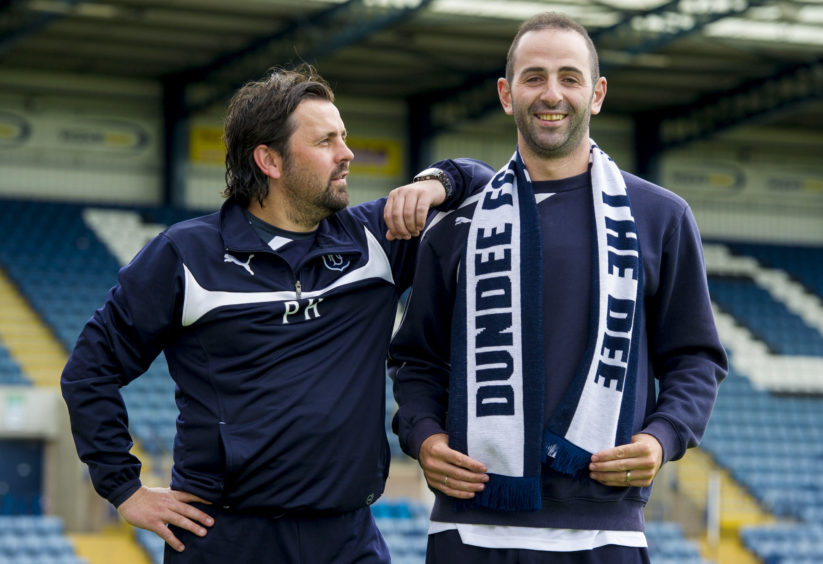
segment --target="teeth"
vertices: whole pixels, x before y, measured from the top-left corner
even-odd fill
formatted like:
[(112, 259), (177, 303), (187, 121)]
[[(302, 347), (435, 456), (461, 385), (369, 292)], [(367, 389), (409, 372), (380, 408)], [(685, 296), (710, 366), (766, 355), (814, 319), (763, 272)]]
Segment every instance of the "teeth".
[(564, 118), (564, 114), (537, 114), (537, 117), (542, 120), (549, 121), (558, 121)]

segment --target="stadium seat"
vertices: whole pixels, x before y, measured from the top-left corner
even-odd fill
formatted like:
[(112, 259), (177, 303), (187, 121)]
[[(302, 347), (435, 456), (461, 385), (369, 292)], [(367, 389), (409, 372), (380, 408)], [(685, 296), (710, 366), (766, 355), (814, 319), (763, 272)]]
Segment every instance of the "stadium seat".
[(84, 560), (76, 556), (74, 548), (69, 538), (64, 535), (62, 521), (59, 517), (49, 516), (19, 515), (21, 516), (0, 516), (0, 564), (27, 564), (84, 564)]
[(709, 286), (712, 300), (723, 309), (727, 311), (767, 344), (775, 353), (791, 355), (823, 356), (823, 337), (815, 328), (810, 326), (797, 314), (787, 309), (786, 305), (775, 300), (767, 290), (757, 285), (751, 278), (737, 277), (709, 276)]

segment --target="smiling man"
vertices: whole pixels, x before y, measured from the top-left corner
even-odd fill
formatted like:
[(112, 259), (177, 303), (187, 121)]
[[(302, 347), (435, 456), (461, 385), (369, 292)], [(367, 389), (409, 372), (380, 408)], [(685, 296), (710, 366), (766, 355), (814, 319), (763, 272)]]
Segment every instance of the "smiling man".
[(596, 49), (584, 28), (561, 14), (544, 12), (523, 23), (512, 43), (498, 93), (502, 109), (516, 121), (518, 145), (512, 158), (496, 173), (477, 161), (458, 159), (433, 165), (459, 185), (466, 177), (487, 182), (456, 211), (440, 214), (424, 234), (411, 298), (390, 348), (390, 368), (399, 409), (392, 424), (405, 452), (418, 460), (435, 495), (427, 555), (428, 564), (471, 562), (475, 564), (534, 563), (647, 564), (643, 509), (661, 465), (699, 444), (728, 364), (713, 321), (699, 234), (687, 203), (675, 194), (623, 171), (589, 138), (590, 118), (600, 112), (606, 95), (606, 79), (600, 76)]
[(534, 180), (547, 180), (566, 173), (565, 169), (557, 164), (563, 162), (572, 167), (567, 171), (573, 174), (582, 172), (588, 164), (588, 138), (591, 115), (599, 113), (606, 94), (606, 79), (600, 75), (596, 56), (586, 55), (594, 49), (588, 37), (570, 30), (537, 30), (522, 34), (510, 52), (506, 70), (507, 78), (498, 80), (498, 94), (504, 110), (508, 115), (513, 115), (517, 127), (520, 152)]
[[(295, 71), (275, 70), (262, 80), (244, 85), (231, 101), (225, 123), (227, 200), (217, 213), (175, 224), (147, 244), (119, 274), (119, 283), (84, 328), (62, 374), (61, 383), (79, 456), (88, 466), (94, 486), (131, 524), (153, 531), (166, 541), (165, 563), (271, 562), (301, 564), (350, 562), (386, 563), (390, 555), (368, 508), (383, 492), (390, 456), (385, 434), (385, 358), (399, 296), (411, 282), (420, 233), (430, 206), (458, 204), (462, 196), (433, 179), (397, 188), (389, 197), (348, 208), (347, 179), (353, 154), (346, 144), (346, 130), (329, 86), (308, 66)], [(120, 388), (141, 375), (161, 352), (166, 355), (179, 409), (170, 488), (146, 488), (140, 481), (140, 461), (129, 453), (132, 443)]]

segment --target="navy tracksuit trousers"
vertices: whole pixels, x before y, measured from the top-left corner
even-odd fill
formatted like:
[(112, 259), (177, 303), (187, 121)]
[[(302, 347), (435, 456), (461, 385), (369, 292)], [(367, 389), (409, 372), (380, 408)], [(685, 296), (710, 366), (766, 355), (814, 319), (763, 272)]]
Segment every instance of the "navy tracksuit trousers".
[(173, 526), (173, 533), (187, 546), (181, 554), (165, 545), (164, 564), (388, 564), (390, 560), (388, 548), (374, 521), (370, 508), (366, 507), (348, 513), (331, 516), (294, 517), (290, 516), (274, 517), (229, 511), (210, 505), (194, 504), (214, 518), (214, 523), (203, 538)]

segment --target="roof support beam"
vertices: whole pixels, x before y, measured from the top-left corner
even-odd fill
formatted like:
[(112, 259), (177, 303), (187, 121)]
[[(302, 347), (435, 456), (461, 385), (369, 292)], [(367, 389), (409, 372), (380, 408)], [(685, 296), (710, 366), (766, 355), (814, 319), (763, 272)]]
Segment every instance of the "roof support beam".
[(740, 15), (757, 6), (774, 3), (774, 0), (739, 0), (688, 2), (681, 0), (672, 0), (656, 8), (624, 17), (620, 22), (608, 28), (604, 28), (591, 33), (592, 37), (599, 50), (608, 49), (620, 50), (633, 55), (650, 53), (680, 38), (694, 33), (719, 20)]
[(791, 107), (810, 100), (823, 98), (823, 56), (814, 61), (783, 69), (772, 76), (747, 82), (725, 93), (701, 100), (692, 106), (665, 113), (661, 125), (661, 142), (664, 149), (672, 148), (710, 137), (716, 133), (759, 118), (769, 113)]
[(258, 39), (239, 51), (222, 56), (206, 66), (180, 74), (176, 79), (184, 84), (196, 83), (200, 92), (189, 92), (187, 96), (187, 113), (194, 113), (226, 99), (245, 81), (260, 76), (273, 65), (292, 67), (303, 61), (311, 63), (346, 46), (358, 43), (374, 33), (401, 23), (429, 5), (433, 0), (419, 0), (416, 4), (398, 8), (371, 6), (364, 0), (351, 0), (289, 22), (275, 34)]
[[(823, 99), (823, 56), (814, 61), (786, 68), (771, 76), (746, 82), (726, 92), (699, 100), (693, 104), (635, 116), (637, 170), (640, 174), (657, 172), (659, 155), (665, 151), (697, 141), (707, 139), (720, 132), (758, 119), (768, 114), (795, 106), (814, 99)], [(646, 138), (655, 140), (656, 150), (648, 150)]]
[(62, 0), (55, 3), (55, 10), (51, 12), (33, 12), (27, 9), (23, 11), (17, 10), (16, 4), (20, 5), (24, 3), (11, 0), (3, 0), (0, 4), (0, 16), (13, 19), (15, 18), (24, 20), (9, 27), (10, 31), (0, 33), (0, 52), (10, 49), (14, 44), (40, 31), (56, 20), (64, 18), (81, 0)]

